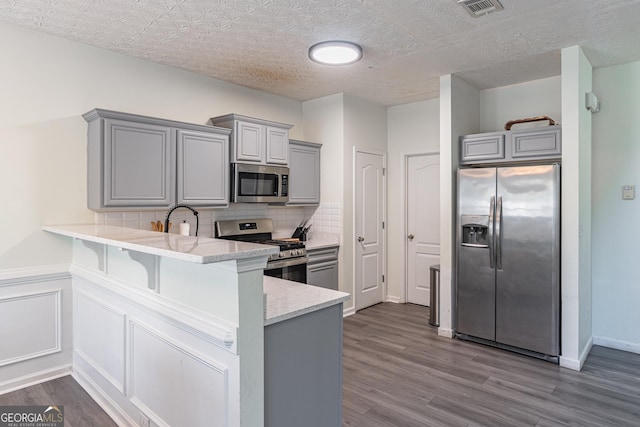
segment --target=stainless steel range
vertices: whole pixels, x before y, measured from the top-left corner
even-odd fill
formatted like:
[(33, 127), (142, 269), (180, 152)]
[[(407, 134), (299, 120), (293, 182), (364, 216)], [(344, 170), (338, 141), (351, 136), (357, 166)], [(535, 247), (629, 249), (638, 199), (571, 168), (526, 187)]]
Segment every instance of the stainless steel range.
[(241, 241), (280, 246), (280, 252), (270, 256), (264, 274), (270, 276), (298, 282), (306, 283), (306, 266), (308, 259), (304, 243), (294, 239), (284, 239), (280, 240), (272, 238), (273, 224), (271, 218), (262, 218), (260, 219), (252, 219), (217, 221), (215, 225), (215, 237), (222, 239)]

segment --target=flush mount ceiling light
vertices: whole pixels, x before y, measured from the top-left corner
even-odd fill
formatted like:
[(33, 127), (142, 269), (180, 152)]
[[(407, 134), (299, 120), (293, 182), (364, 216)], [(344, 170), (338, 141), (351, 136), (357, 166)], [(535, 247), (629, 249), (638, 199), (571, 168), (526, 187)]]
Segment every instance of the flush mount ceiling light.
[(315, 62), (322, 64), (333, 65), (345, 65), (354, 63), (360, 60), (362, 57), (363, 52), (361, 47), (355, 43), (344, 41), (325, 41), (313, 45), (309, 50), (309, 58)]

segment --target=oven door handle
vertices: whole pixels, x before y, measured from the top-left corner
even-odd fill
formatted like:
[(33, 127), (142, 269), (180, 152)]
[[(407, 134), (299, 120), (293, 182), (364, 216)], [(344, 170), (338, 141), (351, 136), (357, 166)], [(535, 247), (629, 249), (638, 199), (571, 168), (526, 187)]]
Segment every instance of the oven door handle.
[(272, 261), (267, 262), (267, 266), (266, 266), (265, 270), (270, 270), (274, 269), (294, 266), (308, 263), (308, 257), (304, 256), (305, 257), (298, 257), (289, 259)]

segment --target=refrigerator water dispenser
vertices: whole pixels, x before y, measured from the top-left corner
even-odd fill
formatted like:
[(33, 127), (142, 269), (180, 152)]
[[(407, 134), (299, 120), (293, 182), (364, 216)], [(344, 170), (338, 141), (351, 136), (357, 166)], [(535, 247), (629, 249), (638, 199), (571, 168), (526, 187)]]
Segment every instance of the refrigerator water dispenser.
[(488, 238), (489, 216), (477, 215), (461, 215), (462, 238), (461, 242), (463, 246), (482, 247), (484, 248), (489, 246)]

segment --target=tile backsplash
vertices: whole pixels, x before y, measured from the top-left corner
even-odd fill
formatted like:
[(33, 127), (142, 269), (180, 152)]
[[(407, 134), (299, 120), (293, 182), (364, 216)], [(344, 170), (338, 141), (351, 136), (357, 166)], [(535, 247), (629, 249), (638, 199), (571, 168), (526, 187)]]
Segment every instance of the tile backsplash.
[[(308, 224), (313, 224), (310, 232), (341, 233), (341, 208), (340, 203), (323, 203), (318, 206), (302, 207), (281, 207), (255, 203), (232, 203), (229, 208), (217, 209), (196, 208), (199, 213), (199, 236), (212, 237), (214, 233), (214, 223), (218, 220), (261, 218), (272, 218), (274, 226), (274, 235), (281, 235), (290, 233), (305, 219), (309, 219)], [(95, 212), (95, 223), (151, 230), (151, 221), (164, 221), (167, 210), (157, 211), (121, 211)], [(187, 209), (176, 209), (171, 216), (171, 223), (176, 224), (185, 220), (191, 224), (191, 229), (195, 230), (195, 219), (191, 211)]]

